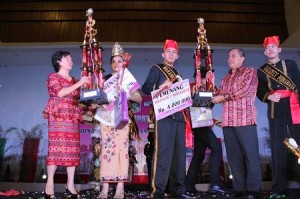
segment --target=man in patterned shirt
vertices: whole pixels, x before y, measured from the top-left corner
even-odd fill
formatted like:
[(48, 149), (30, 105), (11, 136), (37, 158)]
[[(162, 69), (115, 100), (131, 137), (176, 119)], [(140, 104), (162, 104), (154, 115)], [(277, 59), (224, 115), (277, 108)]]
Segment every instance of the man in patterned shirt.
[(230, 69), (227, 75), (222, 80), (220, 90), (220, 95), (216, 96), (212, 99), (212, 103), (223, 103), (222, 118), (222, 125), (225, 143), (228, 162), (233, 176), (233, 187), (237, 194), (238, 195), (246, 194), (248, 198), (258, 198), (261, 186), (261, 176), (257, 129), (256, 124), (256, 109), (254, 105), (258, 83), (256, 71), (254, 68), (244, 66), (245, 55), (243, 50), (238, 48), (229, 49), (228, 65)]

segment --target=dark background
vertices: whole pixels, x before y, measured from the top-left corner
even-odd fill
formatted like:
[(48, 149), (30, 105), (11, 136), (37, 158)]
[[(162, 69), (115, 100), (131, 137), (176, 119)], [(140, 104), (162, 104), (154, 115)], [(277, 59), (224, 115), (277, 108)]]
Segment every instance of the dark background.
[(2, 0), (0, 3), (0, 40), (5, 43), (10, 42), (82, 42), (86, 18), (85, 14), (88, 8), (93, 8), (94, 12), (93, 17), (96, 21), (95, 27), (98, 31), (97, 37), (99, 41), (106, 42), (118, 41), (121, 42), (161, 42), (167, 38), (172, 38), (180, 42), (195, 42), (198, 29), (197, 18), (201, 17), (205, 19), (205, 27), (209, 32), (209, 43), (216, 43), (245, 44), (261, 44), (264, 37), (271, 35), (280, 35), (281, 41), (285, 41), (289, 36), (285, 13), (285, 0), (216, 0), (172, 1), (139, 1), (135, 0), (129, 1), (117, 1), (113, 0), (107, 1), (86, 0), (76, 1), (30, 1), (22, 0), (16, 1)]

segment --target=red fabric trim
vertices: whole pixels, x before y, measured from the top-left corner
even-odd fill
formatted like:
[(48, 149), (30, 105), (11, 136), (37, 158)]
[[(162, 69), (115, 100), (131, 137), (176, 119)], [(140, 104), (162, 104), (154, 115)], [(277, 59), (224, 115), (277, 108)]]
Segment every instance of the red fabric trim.
[(185, 132), (186, 140), (186, 147), (188, 148), (192, 148), (193, 146), (193, 136), (192, 131), (191, 118), (188, 110), (182, 110), (182, 112), (183, 112), (186, 124)]
[(133, 175), (132, 179), (132, 183), (135, 184), (147, 184), (148, 182), (148, 175)]
[(297, 94), (294, 92), (287, 90), (274, 90), (276, 91), (272, 91), (271, 94), (276, 93), (277, 93), (281, 94), (281, 98), (284, 98), (289, 97), (290, 99), (290, 104), (292, 119), (293, 124), (300, 124), (300, 117), (298, 117), (300, 114), (300, 104), (298, 100)]
[(12, 190), (4, 191), (5, 192), (0, 191), (0, 195), (3, 196), (16, 196), (21, 194), (21, 191), (16, 191), (18, 190), (10, 189)]

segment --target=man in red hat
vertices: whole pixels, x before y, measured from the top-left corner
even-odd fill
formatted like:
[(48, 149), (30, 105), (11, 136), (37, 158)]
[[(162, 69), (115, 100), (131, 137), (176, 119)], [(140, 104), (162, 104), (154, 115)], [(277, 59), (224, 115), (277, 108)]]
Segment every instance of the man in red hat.
[[(151, 198), (163, 199), (165, 191), (169, 191), (171, 197), (178, 198), (188, 198), (197, 197), (194, 195), (186, 195), (185, 192), (186, 152), (185, 141), (185, 117), (183, 112), (179, 111), (167, 117), (154, 122), (155, 128), (153, 135), (154, 145), (152, 160), (151, 183)], [(153, 65), (142, 87), (142, 90), (146, 95), (150, 95), (153, 90), (168, 88), (174, 83), (180, 81), (180, 75), (173, 65), (178, 58), (178, 45), (176, 41), (172, 40), (166, 40), (164, 43), (164, 47), (162, 55), (163, 63)], [(169, 190), (166, 189), (168, 183)]]
[[(287, 169), (287, 149), (283, 142), (288, 137), (294, 138), (297, 143), (300, 143), (300, 116), (299, 118), (300, 110), (299, 98), (300, 82), (300, 74), (299, 69), (295, 61), (291, 60), (281, 60), (279, 56), (282, 49), (279, 45), (280, 44), (280, 40), (278, 36), (269, 36), (264, 39), (264, 53), (269, 61), (257, 70), (259, 83), (257, 93), (257, 97), (263, 102), (268, 103), (268, 109), (267, 114), (269, 122), (270, 139), (272, 158), (272, 181), (273, 179), (272, 194), (266, 198), (280, 198), (285, 197), (287, 186), (288, 188)], [(300, 171), (299, 163), (297, 170)]]

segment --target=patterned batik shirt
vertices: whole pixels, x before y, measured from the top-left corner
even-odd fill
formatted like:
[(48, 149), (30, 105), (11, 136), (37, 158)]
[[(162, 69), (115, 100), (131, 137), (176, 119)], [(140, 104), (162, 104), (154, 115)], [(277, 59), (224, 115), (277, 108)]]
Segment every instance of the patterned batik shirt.
[(256, 94), (258, 83), (257, 74), (255, 69), (251, 67), (243, 67), (238, 68), (234, 73), (230, 70), (228, 74), (222, 79), (220, 90), (220, 94), (224, 96), (225, 100), (223, 104), (222, 126), (224, 127), (229, 126), (234, 127), (251, 125), (256, 123), (257, 114), (255, 106), (255, 102)]

